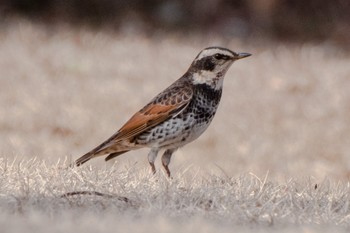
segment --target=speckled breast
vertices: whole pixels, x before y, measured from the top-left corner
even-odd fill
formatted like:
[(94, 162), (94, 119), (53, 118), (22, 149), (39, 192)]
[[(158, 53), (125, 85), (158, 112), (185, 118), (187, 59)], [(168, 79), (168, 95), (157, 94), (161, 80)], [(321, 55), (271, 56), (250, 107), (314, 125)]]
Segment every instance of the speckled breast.
[(198, 138), (207, 128), (211, 122), (216, 112), (222, 94), (222, 90), (215, 90), (205, 84), (199, 84), (194, 86), (194, 93), (191, 101), (184, 111), (180, 114), (163, 122), (163, 123), (143, 133), (136, 138), (136, 144), (146, 144), (150, 147), (169, 148), (175, 148), (180, 147)]

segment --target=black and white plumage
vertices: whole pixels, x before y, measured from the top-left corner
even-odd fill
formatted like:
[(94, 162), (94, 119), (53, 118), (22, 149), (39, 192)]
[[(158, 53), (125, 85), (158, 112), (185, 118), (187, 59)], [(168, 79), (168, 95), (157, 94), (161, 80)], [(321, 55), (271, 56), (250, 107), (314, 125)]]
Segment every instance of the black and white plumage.
[(179, 148), (198, 138), (207, 128), (211, 122), (215, 114), (221, 98), (223, 81), (225, 74), (234, 61), (250, 56), (252, 54), (244, 53), (236, 53), (224, 48), (218, 47), (210, 47), (201, 51), (197, 56), (185, 74), (166, 89), (151, 100), (148, 104), (135, 114), (112, 136), (100, 145), (75, 161), (75, 165), (80, 165), (95, 157), (106, 155), (106, 161), (126, 152), (145, 147), (151, 148), (148, 159), (154, 174), (156, 170), (154, 164), (158, 151), (164, 149), (165, 151), (162, 157), (162, 163), (166, 171), (168, 176), (170, 176), (170, 171), (168, 167), (172, 154)]

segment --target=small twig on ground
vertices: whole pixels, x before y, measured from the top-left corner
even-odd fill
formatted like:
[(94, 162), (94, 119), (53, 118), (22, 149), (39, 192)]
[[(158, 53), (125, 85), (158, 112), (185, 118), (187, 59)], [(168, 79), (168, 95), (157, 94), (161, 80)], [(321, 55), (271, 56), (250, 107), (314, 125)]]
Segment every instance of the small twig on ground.
[(119, 200), (127, 203), (131, 201), (128, 198), (114, 195), (108, 194), (103, 193), (95, 191), (75, 191), (73, 192), (69, 192), (64, 194), (60, 196), (61, 198), (65, 197), (65, 198), (78, 195), (94, 195), (104, 197), (113, 198), (117, 198)]

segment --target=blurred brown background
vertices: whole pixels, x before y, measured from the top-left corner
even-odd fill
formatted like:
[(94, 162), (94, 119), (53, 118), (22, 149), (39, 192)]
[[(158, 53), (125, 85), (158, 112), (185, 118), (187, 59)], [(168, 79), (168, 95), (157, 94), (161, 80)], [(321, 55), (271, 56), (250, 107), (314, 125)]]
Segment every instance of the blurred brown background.
[[(318, 178), (331, 177), (346, 179), (350, 177), (350, 64), (349, 46), (350, 36), (350, 0), (320, 1), (264, 0), (232, 1), (217, 0), (171, 1), (63, 0), (0, 0), (0, 158), (37, 158), (55, 162), (63, 158), (75, 159), (112, 135), (133, 113), (183, 74), (199, 51), (206, 47), (216, 45), (226, 47), (238, 52), (249, 52), (254, 56), (235, 63), (226, 75), (223, 98), (213, 123), (202, 137), (177, 152), (171, 164), (171, 169), (174, 173), (194, 169), (208, 173), (231, 175), (249, 172), (264, 176), (268, 170), (271, 177), (284, 177), (309, 176)], [(148, 170), (147, 157), (148, 150), (139, 150), (124, 155), (111, 162), (107, 166), (115, 162)], [(93, 165), (105, 164), (102, 158), (89, 163)]]
[(117, 0), (0, 0), (0, 12), (1, 22), (6, 25), (6, 22), (15, 18), (22, 17), (49, 25), (65, 23), (75, 26), (83, 25), (93, 28), (104, 28), (115, 31), (140, 32), (150, 35), (173, 31), (185, 33), (198, 33), (202, 34), (213, 33), (227, 37), (254, 38), (261, 36), (272, 39), (295, 41), (320, 41), (329, 39), (338, 44), (345, 46), (349, 44), (350, 36), (350, 0), (335, 0), (331, 1), (321, 0), (310, 0), (306, 1), (290, 0), (197, 0), (190, 1), (184, 0), (131, 0), (127, 1)]

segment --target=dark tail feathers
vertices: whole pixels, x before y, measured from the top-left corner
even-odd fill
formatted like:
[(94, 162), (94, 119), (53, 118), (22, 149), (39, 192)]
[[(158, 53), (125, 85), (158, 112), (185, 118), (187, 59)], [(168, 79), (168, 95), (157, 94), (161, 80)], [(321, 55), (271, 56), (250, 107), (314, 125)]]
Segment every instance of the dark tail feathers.
[[(95, 154), (91, 152), (90, 152), (86, 154), (77, 159), (72, 166), (79, 166), (83, 164), (91, 159), (95, 157)], [(124, 153), (129, 152), (127, 151), (120, 151), (122, 152), (117, 152), (109, 154), (105, 159), (105, 161), (108, 161)]]
[(86, 154), (77, 159), (74, 163), (76, 166), (79, 166), (88, 161), (94, 157), (94, 154), (89, 152), (89, 153)]
[(127, 151), (119, 151), (121, 152), (117, 152), (109, 154), (105, 159), (105, 161), (108, 161), (124, 153), (129, 152)]

